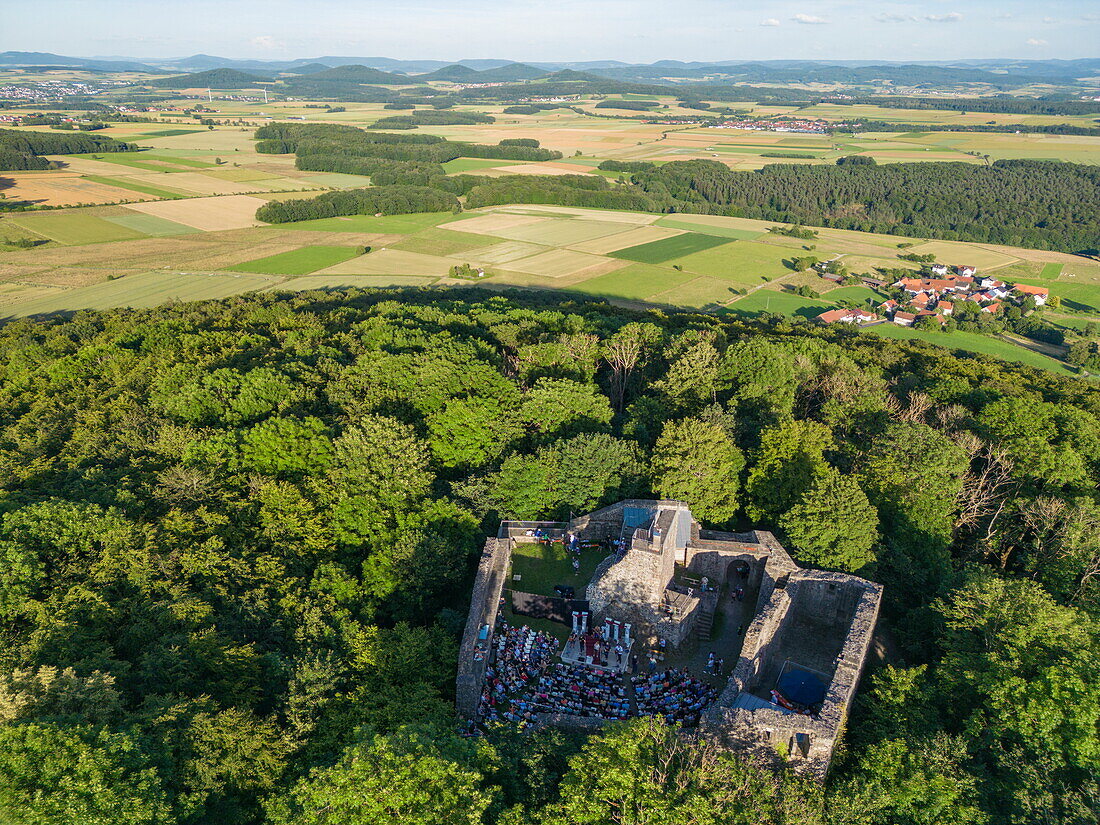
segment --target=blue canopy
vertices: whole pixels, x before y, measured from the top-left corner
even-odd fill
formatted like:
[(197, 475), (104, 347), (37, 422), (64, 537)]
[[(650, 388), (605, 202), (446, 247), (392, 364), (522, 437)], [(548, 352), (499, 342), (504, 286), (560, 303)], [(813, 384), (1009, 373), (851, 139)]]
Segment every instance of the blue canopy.
[(781, 677), (778, 683), (778, 690), (789, 700), (800, 705), (809, 706), (821, 703), (825, 697), (826, 687), (819, 677), (807, 671), (799, 669), (791, 669)]

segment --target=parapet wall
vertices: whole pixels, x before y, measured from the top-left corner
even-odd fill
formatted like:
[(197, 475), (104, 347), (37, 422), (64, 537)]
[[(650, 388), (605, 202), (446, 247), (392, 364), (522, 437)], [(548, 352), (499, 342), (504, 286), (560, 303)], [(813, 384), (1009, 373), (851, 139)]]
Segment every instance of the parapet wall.
[(459, 655), (458, 671), (456, 681), (456, 705), (459, 713), (472, 718), (477, 711), (488, 660), (488, 653), (478, 662), (474, 658), (482, 627), (489, 626), (490, 634), (486, 649), (491, 641), (491, 633), (494, 628), (512, 551), (512, 538), (493, 538), (486, 539), (472, 591), (469, 612)]

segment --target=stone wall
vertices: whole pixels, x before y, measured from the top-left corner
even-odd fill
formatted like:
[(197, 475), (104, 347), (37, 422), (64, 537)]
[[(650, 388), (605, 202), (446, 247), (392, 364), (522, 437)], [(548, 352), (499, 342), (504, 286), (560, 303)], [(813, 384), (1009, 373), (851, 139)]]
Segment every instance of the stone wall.
[(512, 538), (493, 538), (486, 539), (472, 591), (469, 611), (459, 655), (458, 671), (456, 681), (456, 705), (460, 714), (469, 717), (475, 716), (480, 699), (488, 658), (488, 654), (479, 662), (475, 660), (475, 650), (481, 629), (487, 624), (490, 629), (490, 637), (495, 624), (499, 605), (511, 556)]

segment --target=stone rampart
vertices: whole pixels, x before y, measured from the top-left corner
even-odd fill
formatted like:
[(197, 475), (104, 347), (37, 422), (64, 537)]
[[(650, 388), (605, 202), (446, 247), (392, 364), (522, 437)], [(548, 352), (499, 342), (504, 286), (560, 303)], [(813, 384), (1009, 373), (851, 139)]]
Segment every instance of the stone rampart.
[[(471, 595), (470, 608), (460, 650), (456, 683), (456, 705), (459, 713), (471, 717), (476, 714), (481, 694), (488, 658), (488, 651), (511, 556), (512, 538), (492, 538), (486, 539)], [(489, 635), (485, 645), (485, 655), (478, 661), (476, 655), (480, 636), (487, 625), (489, 629)]]

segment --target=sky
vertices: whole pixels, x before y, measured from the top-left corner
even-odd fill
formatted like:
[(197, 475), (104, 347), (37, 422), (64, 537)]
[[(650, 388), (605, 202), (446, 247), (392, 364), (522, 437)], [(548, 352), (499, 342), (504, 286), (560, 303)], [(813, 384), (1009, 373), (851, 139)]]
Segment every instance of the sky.
[(0, 0), (0, 50), (45, 51), (74, 56), (182, 57), (198, 52), (236, 58), (287, 59), (327, 55), (451, 60), (485, 58), (542, 61), (618, 60), (645, 63), (658, 60), (823, 59), (923, 60), (974, 58), (1057, 58), (1100, 57), (1100, 3), (1095, 0), (1059, 0), (1043, 3), (1015, 0), (663, 0), (126, 0)]

